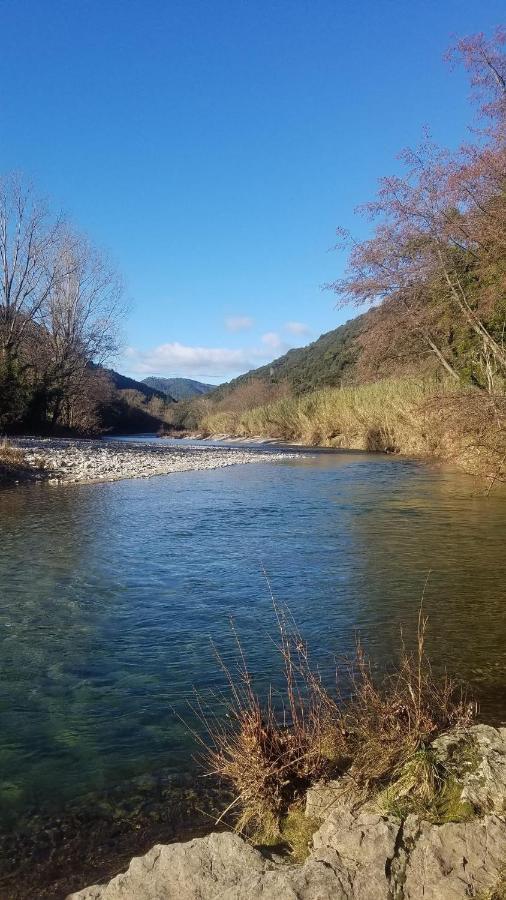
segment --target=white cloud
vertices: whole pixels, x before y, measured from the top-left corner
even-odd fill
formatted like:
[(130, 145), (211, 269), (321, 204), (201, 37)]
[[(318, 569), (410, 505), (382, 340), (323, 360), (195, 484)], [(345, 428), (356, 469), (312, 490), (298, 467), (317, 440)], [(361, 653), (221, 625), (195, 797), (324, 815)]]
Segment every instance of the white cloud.
[(305, 335), (309, 335), (311, 332), (311, 328), (307, 324), (295, 321), (286, 322), (284, 326), (285, 330), (294, 335), (300, 336)]
[(145, 352), (131, 347), (124, 354), (125, 366), (132, 373), (138, 375), (167, 375), (223, 377), (246, 371), (268, 361), (269, 355), (264, 348), (233, 349), (225, 348), (212, 348), (184, 345), (178, 342), (165, 343)]
[(261, 339), (263, 344), (273, 350), (277, 350), (282, 346), (282, 342), (280, 337), (278, 333), (271, 331), (262, 335)]
[(233, 316), (225, 318), (225, 325), (227, 330), (234, 333), (251, 329), (254, 324), (254, 319), (248, 316)]

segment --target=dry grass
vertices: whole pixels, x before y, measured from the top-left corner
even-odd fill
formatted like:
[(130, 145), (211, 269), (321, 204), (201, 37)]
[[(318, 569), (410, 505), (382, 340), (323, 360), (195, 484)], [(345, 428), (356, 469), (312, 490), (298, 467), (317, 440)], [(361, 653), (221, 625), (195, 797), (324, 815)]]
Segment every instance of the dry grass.
[(207, 771), (224, 780), (232, 788), (234, 799), (222, 816), (232, 813), (238, 831), (261, 836), (261, 843), (284, 842), (290, 813), (300, 805), (309, 786), (321, 779), (347, 772), (367, 797), (376, 793), (395, 781), (399, 798), (419, 790), (420, 798), (432, 799), (436, 793), (435, 774), (423, 754), (426, 747), (439, 734), (453, 727), (463, 727), (472, 721), (472, 709), (449, 678), (438, 679), (433, 675), (425, 651), (426, 620), (420, 616), (416, 651), (409, 653), (402, 646), (397, 671), (377, 683), (360, 647), (353, 667), (351, 695), (343, 702), (336, 691), (328, 691), (310, 663), (307, 647), (297, 632), (289, 633), (286, 616), (277, 609), (280, 638), (278, 647), (283, 664), (285, 689), (281, 698), (270, 692), (262, 702), (254, 689), (240, 644), (238, 669), (234, 674), (222, 663), (228, 678), (231, 694), (225, 719), (212, 718), (199, 706), (199, 713), (210, 735), (203, 741)]
[(430, 439), (426, 433), (425, 418), (419, 411), (442, 385), (430, 380), (407, 379), (391, 379), (356, 387), (322, 389), (297, 397), (284, 397), (272, 403), (241, 412), (221, 410), (215, 417), (211, 412), (202, 424), (209, 433), (220, 431), (245, 436), (261, 435), (308, 444), (374, 450), (397, 450), (420, 453), (427, 452)]
[(485, 476), (491, 483), (506, 479), (506, 397), (503, 393), (493, 396), (477, 389), (461, 387), (457, 392), (453, 383), (429, 378), (422, 380), (408, 377), (401, 379), (386, 379), (356, 387), (330, 388), (309, 393), (300, 397), (282, 397), (275, 402), (242, 411), (236, 408), (214, 411), (210, 405), (201, 426), (206, 435), (225, 434), (243, 437), (261, 436), (308, 445), (400, 453), (449, 461), (475, 475)]
[(227, 811), (234, 809), (236, 826), (239, 831), (261, 834), (263, 843), (282, 840), (282, 827), (292, 805), (302, 798), (311, 782), (331, 774), (339, 763), (339, 744), (335, 739), (338, 729), (337, 707), (310, 666), (306, 647), (299, 636), (289, 637), (285, 618), (277, 611), (280, 638), (279, 651), (284, 665), (285, 691), (282, 699), (270, 692), (263, 703), (256, 693), (239, 643), (239, 667), (235, 675), (220, 661), (227, 675), (231, 694), (224, 722), (210, 721), (208, 714), (199, 710), (211, 736), (211, 748), (206, 750), (206, 763), (209, 773), (224, 779), (235, 790), (235, 799)]
[(506, 900), (506, 870), (495, 886), (491, 890), (481, 894), (477, 898), (477, 900)]
[(26, 461), (25, 454), (23, 450), (12, 445), (7, 439), (3, 439), (0, 443), (0, 465), (4, 465), (10, 467), (22, 467), (26, 466)]
[(416, 651), (410, 653), (402, 646), (397, 671), (389, 675), (379, 684), (375, 682), (366, 659), (359, 647), (353, 686), (352, 700), (343, 714), (343, 722), (348, 752), (353, 761), (350, 771), (358, 783), (366, 787), (396, 778), (404, 765), (439, 734), (454, 727), (468, 725), (472, 720), (473, 710), (450, 677), (435, 678), (425, 648), (427, 620), (419, 613)]

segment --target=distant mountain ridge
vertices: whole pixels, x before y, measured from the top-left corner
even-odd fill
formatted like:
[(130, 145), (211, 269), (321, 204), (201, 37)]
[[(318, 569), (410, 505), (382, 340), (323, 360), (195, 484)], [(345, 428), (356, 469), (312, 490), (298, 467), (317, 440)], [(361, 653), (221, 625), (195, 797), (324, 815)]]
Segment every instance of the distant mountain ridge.
[(104, 369), (107, 375), (118, 390), (133, 390), (138, 392), (148, 399), (155, 397), (169, 402), (177, 399), (167, 391), (159, 388), (144, 381), (141, 382), (123, 375), (111, 369)]
[(206, 394), (216, 389), (216, 386), (200, 382), (192, 379), (184, 378), (168, 378), (151, 376), (143, 380), (142, 384), (177, 401), (182, 400), (189, 399)]

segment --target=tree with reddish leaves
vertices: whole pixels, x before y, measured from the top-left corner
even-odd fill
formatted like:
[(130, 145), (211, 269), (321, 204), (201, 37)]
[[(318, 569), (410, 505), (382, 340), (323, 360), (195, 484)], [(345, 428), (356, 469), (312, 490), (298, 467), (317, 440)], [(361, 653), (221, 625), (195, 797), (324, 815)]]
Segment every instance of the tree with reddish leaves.
[(346, 276), (331, 285), (341, 304), (383, 303), (386, 315), (376, 317), (376, 329), (393, 317), (414, 333), (444, 370), (457, 381), (465, 374), (476, 384), (494, 392), (497, 379), (506, 377), (506, 350), (503, 339), (506, 323), (506, 144), (504, 139), (506, 115), (506, 33), (500, 29), (490, 42), (481, 35), (459, 41), (451, 56), (461, 58), (467, 68), (482, 117), (487, 117), (487, 128), (474, 132), (475, 140), (454, 153), (438, 148), (426, 137), (419, 148), (401, 153), (406, 172), (403, 177), (397, 176), (382, 178), (376, 199), (361, 209), (376, 225), (371, 239), (352, 244)]

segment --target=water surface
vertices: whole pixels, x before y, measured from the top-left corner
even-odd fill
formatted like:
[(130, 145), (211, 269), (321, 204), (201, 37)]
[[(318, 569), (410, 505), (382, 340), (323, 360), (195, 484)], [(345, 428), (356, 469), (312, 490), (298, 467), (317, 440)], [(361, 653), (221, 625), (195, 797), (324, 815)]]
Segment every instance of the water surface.
[(229, 617), (233, 616), (251, 665), (263, 683), (277, 676), (275, 649), (271, 639), (274, 618), (266, 571), (277, 599), (287, 604), (329, 679), (337, 656), (352, 652), (358, 629), (375, 663), (386, 668), (395, 656), (401, 622), (410, 641), (426, 580), (424, 607), (430, 618), (430, 650), (435, 663), (470, 681), (482, 697), (483, 716), (496, 721), (506, 719), (505, 678), (506, 674), (505, 555), (506, 497), (503, 490), (484, 497), (467, 477), (404, 459), (345, 452), (309, 454), (303, 458), (97, 485), (33, 485), (0, 493), (0, 711), (0, 810), (4, 828), (15, 829), (29, 814), (52, 815), (131, 779), (161, 770), (180, 777), (192, 771), (195, 745), (178, 715), (189, 718), (187, 702), (194, 686), (206, 692), (224, 685), (209, 642), (213, 639), (228, 661), (234, 659)]

